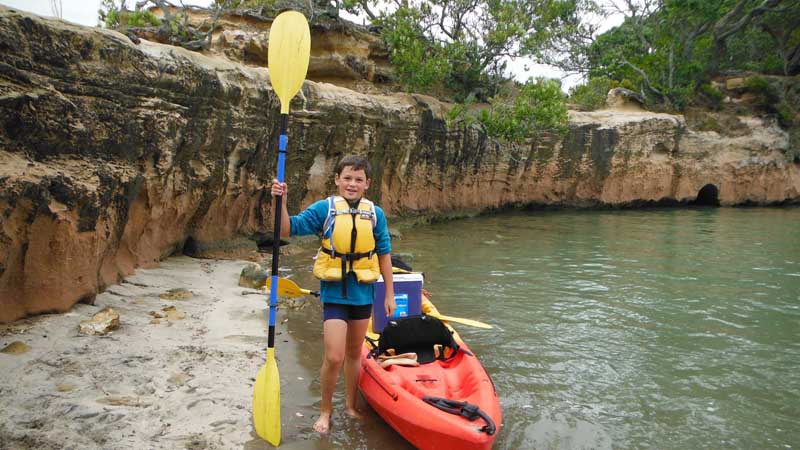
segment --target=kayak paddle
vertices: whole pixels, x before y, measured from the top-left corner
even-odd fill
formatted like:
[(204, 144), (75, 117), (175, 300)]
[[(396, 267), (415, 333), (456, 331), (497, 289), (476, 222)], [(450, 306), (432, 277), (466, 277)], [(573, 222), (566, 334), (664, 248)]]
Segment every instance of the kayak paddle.
[[(310, 295), (319, 296), (320, 293), (301, 288), (294, 281), (284, 278), (278, 278), (277, 284), (277, 288), (278, 295), (286, 297), (297, 297), (303, 295)], [(438, 319), (485, 329), (492, 329), (493, 327), (486, 323), (471, 319), (462, 318), (439, 314), (439, 313), (428, 312), (424, 314), (438, 318)], [(268, 278), (266, 288), (271, 290), (272, 280)]]
[[(288, 117), (290, 102), (302, 86), (307, 72), (310, 54), (310, 30), (305, 17), (297, 11), (287, 11), (280, 14), (274, 19), (269, 33), (268, 66), (271, 85), (281, 102), (281, 118), (277, 170), (277, 180), (283, 183), (287, 138)], [(253, 417), (256, 433), (271, 444), (277, 447), (280, 442), (281, 431), (280, 414), (280, 383), (274, 348), (275, 328), (278, 290), (270, 290), (270, 301), (267, 357), (265, 364), (257, 374), (253, 395)], [(282, 195), (275, 198), (275, 209), (271, 276), (273, 284), (277, 284), (278, 274), (280, 231), (281, 225)]]
[(450, 322), (459, 323), (479, 328), (488, 329), (493, 329), (492, 325), (486, 323), (471, 319), (455, 317), (431, 312), (426, 313), (429, 316), (438, 318), (438, 319)]
[[(283, 278), (278, 278), (277, 290), (278, 296), (289, 297), (297, 297), (303, 295), (308, 295), (319, 296), (318, 292), (308, 290), (299, 287), (296, 283), (289, 279)], [(267, 289), (271, 290), (272, 280), (267, 278), (266, 287)]]

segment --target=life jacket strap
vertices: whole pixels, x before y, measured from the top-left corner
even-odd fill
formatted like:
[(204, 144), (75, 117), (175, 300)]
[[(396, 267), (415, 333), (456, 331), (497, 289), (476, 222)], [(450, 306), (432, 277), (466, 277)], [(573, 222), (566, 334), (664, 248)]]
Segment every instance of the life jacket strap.
[(334, 249), (328, 249), (324, 247), (321, 247), (321, 251), (329, 255), (333, 258), (340, 258), (344, 261), (348, 261), (351, 262), (359, 259), (366, 258), (370, 258), (376, 254), (375, 249), (368, 252), (354, 253), (346, 253), (338, 252)]
[[(321, 246), (320, 251), (329, 255), (333, 258), (341, 258), (341, 272), (342, 296), (346, 298), (347, 296), (347, 291), (346, 287), (347, 283), (347, 276), (352, 270), (352, 262), (359, 259), (364, 258), (371, 259), (376, 253), (375, 249), (368, 251), (370, 252), (352, 253), (344, 253), (338, 252), (334, 249), (329, 249)], [(350, 262), (350, 271), (347, 267), (348, 262)]]
[(336, 209), (336, 200), (342, 197), (331, 196), (327, 198), (328, 206), (328, 213), (323, 225), (323, 237), (330, 237), (330, 233), (332, 229), (334, 220), (338, 215), (353, 214), (362, 215), (364, 219), (368, 216), (372, 223), (373, 229), (377, 224), (377, 216), (374, 203), (368, 200), (362, 198), (360, 202), (368, 204), (370, 209), (366, 210), (355, 208), (350, 208), (340, 211)]
[(330, 213), (337, 216), (342, 215), (362, 215), (371, 219), (375, 212), (371, 210), (363, 210), (356, 208), (349, 208), (351, 209), (339, 210), (332, 210)]
[(347, 259), (343, 258), (341, 260), (341, 290), (343, 298), (347, 298)]

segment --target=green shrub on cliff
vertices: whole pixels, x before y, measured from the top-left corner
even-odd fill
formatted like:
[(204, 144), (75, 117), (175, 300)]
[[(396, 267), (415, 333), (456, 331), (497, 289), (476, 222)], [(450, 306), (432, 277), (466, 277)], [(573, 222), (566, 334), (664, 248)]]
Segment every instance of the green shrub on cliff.
[(582, 110), (594, 110), (602, 108), (606, 105), (607, 95), (610, 90), (616, 88), (623, 88), (638, 92), (634, 83), (627, 79), (620, 81), (600, 76), (602, 77), (590, 78), (586, 83), (572, 87), (569, 92), (569, 102), (576, 107)]
[(559, 134), (566, 131), (567, 110), (559, 82), (539, 77), (521, 85), (515, 84), (509, 86), (495, 97), (491, 98), (487, 106), (477, 107), (471, 99), (462, 104), (456, 104), (448, 114), (448, 122), (453, 123), (460, 122), (466, 125), (477, 125), (490, 137), (512, 141), (522, 141), (539, 133), (546, 132)]
[(744, 84), (748, 91), (755, 96), (754, 102), (754, 106), (761, 111), (776, 117), (780, 126), (786, 129), (800, 126), (795, 119), (798, 115), (798, 107), (790, 89), (785, 89), (781, 84), (782, 80), (776, 79), (770, 80), (769, 78), (761, 76), (748, 77)]
[(768, 110), (773, 110), (780, 102), (782, 98), (781, 94), (777, 87), (770, 83), (767, 78), (760, 76), (754, 76), (746, 79), (744, 85), (748, 91), (756, 95), (755, 106)]
[(105, 27), (113, 29), (123, 27), (133, 27), (160, 26), (162, 23), (154, 14), (149, 11), (128, 11), (110, 10), (105, 18)]
[(384, 28), (382, 35), (390, 50), (390, 58), (393, 64), (397, 75), (405, 89), (409, 91), (415, 91), (426, 90), (431, 87), (439, 85), (452, 72), (452, 65), (445, 56), (446, 50), (441, 44), (423, 39), (420, 21), (421, 17), (419, 11), (409, 8), (400, 9), (394, 16), (388, 16), (383, 19)]
[(608, 91), (619, 83), (606, 77), (596, 77), (588, 80), (586, 83), (572, 87), (569, 92), (569, 101), (581, 110), (594, 110), (604, 107), (606, 100)]
[(718, 89), (714, 86), (709, 83), (701, 85), (698, 89), (698, 94), (704, 99), (706, 104), (712, 109), (719, 109), (722, 105), (725, 95)]
[[(190, 23), (185, 8), (177, 8), (177, 12), (172, 11), (175, 6), (165, 0), (143, 0), (136, 3), (133, 11), (127, 9), (126, 0), (102, 0), (101, 6), (98, 12), (98, 18), (101, 25), (125, 33), (134, 40), (140, 37), (151, 38), (155, 35), (160, 41), (197, 51), (206, 49), (210, 46), (211, 36), (222, 13), (230, 8), (231, 2), (236, 0), (226, 0), (211, 5), (211, 21), (197, 26)], [(151, 12), (151, 8), (159, 8), (164, 16), (160, 19)]]

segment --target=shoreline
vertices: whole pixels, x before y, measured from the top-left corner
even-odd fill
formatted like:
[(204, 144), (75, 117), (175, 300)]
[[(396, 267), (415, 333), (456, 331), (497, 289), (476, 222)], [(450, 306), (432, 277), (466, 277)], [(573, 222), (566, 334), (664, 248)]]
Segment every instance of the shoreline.
[[(98, 295), (94, 305), (77, 304), (67, 313), (36, 316), (0, 326), (0, 349), (18, 340), (31, 348), (23, 354), (0, 354), (0, 408), (4, 415), (0, 430), (0, 449), (187, 449), (273, 448), (256, 436), (251, 417), (253, 380), (266, 358), (268, 311), (266, 295), (242, 295), (251, 289), (238, 286), (239, 274), (247, 261), (203, 260), (182, 256), (165, 259), (156, 269), (138, 269), (134, 275)], [(306, 340), (293, 338), (294, 320), (312, 319), (314, 311), (293, 311), (281, 300), (276, 319), (276, 355), (281, 377), (282, 443), (301, 442), (317, 437), (310, 427), (318, 410), (318, 388), (315, 371), (320, 357), (297, 347)], [(109, 306), (120, 314), (121, 327), (104, 336), (85, 336), (78, 334), (78, 323)], [(193, 292), (190, 298), (170, 300), (159, 295), (177, 287)], [(174, 307), (178, 313), (168, 316), (163, 309)]]

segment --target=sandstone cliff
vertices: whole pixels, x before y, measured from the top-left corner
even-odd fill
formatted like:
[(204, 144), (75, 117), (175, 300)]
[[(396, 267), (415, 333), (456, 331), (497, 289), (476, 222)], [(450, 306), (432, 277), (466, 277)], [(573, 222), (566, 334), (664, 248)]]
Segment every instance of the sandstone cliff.
[[(79, 301), (93, 301), (95, 294), (139, 268), (186, 249), (209, 248), (270, 229), (266, 185), (275, 173), (279, 102), (270, 89), (268, 70), (143, 40), (137, 45), (119, 33), (36, 17), (0, 6), (0, 323), (35, 313), (66, 310)], [(393, 216), (477, 211), (516, 205), (612, 206), (694, 201), (703, 189), (703, 197), (726, 205), (791, 203), (800, 200), (800, 165), (786, 160), (783, 153), (790, 141), (785, 132), (761, 119), (743, 117), (735, 137), (689, 130), (683, 117), (629, 110), (572, 113), (570, 131), (562, 141), (542, 139), (524, 144), (496, 143), (477, 130), (448, 126), (442, 116), (448, 106), (424, 95), (360, 93), (327, 83), (308, 81), (292, 103), (287, 164), (290, 208), (294, 210), (332, 191), (332, 167), (342, 154), (354, 151), (368, 156), (375, 168), (372, 196)]]

